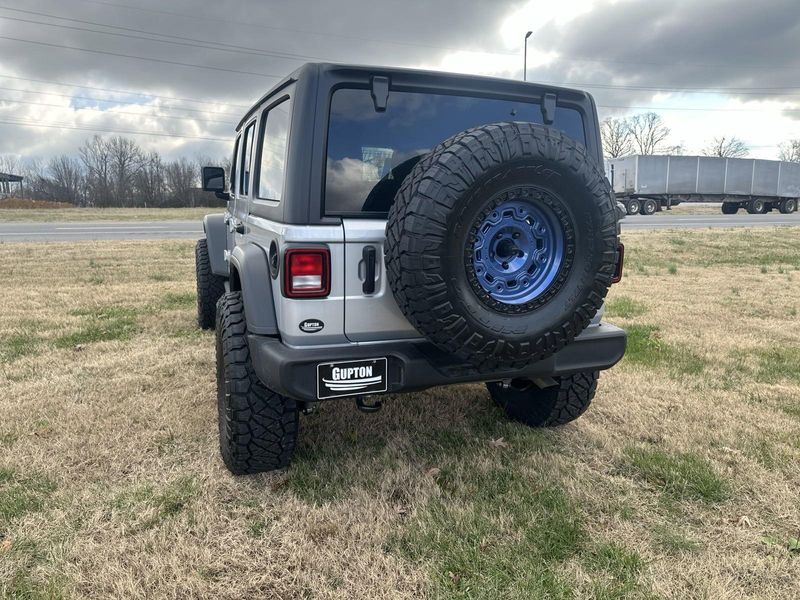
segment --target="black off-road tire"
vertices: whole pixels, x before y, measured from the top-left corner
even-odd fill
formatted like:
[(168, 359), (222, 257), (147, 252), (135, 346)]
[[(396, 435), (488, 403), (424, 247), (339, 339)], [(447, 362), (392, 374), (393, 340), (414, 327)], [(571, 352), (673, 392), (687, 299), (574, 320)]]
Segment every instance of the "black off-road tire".
[(203, 329), (214, 329), (216, 321), (216, 310), (217, 302), (225, 291), (225, 278), (214, 274), (211, 269), (207, 241), (204, 237), (197, 242), (195, 255), (196, 259), (197, 312), (198, 325)]
[(285, 467), (289, 464), (296, 445), (299, 425), (299, 410), (296, 402), (269, 389), (259, 379), (253, 369), (247, 339), (247, 331), (241, 291), (224, 293), (218, 302), (216, 336), (217, 390), (220, 448), (224, 464), (234, 475), (249, 474), (269, 471)]
[(639, 213), (641, 208), (641, 204), (640, 204), (639, 200), (630, 200), (626, 206), (626, 211), (628, 215), (634, 215)]
[(780, 204), (779, 211), (783, 214), (790, 214), (796, 211), (798, 206), (798, 200), (793, 198), (783, 200)]
[[(518, 367), (553, 354), (573, 340), (589, 323), (603, 301), (614, 273), (617, 260), (619, 226), (614, 195), (595, 158), (588, 155), (585, 147), (555, 129), (533, 124), (515, 122), (492, 124), (471, 129), (447, 139), (419, 161), (399, 189), (387, 221), (386, 274), (399, 307), (415, 328), (441, 349), (485, 371)], [(491, 208), (496, 199), (522, 189), (528, 194), (552, 195), (560, 221), (569, 220), (567, 260), (546, 292), (525, 306), (504, 305), (482, 296), (468, 263), (474, 223)]]
[(557, 385), (541, 389), (534, 384), (515, 381), (509, 388), (500, 383), (494, 382), (487, 383), (487, 387), (495, 403), (506, 412), (508, 417), (532, 427), (549, 427), (563, 425), (576, 419), (586, 411), (595, 395), (600, 372), (594, 371), (556, 378)]
[(723, 203), (721, 206), (721, 213), (728, 215), (736, 214), (739, 210), (739, 206), (735, 204), (731, 203)]

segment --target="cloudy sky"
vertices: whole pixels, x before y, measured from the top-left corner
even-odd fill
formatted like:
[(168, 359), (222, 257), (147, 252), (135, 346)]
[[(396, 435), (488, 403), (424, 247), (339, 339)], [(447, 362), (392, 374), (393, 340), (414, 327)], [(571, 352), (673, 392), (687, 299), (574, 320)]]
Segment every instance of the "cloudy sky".
[(715, 135), (734, 135), (749, 143), (753, 157), (776, 158), (779, 142), (800, 137), (800, 8), (796, 0), (561, 0), (557, 2), (518, 0), (338, 0), (334, 2), (299, 0), (0, 0), (0, 153), (39, 158), (74, 151), (92, 133), (129, 135), (147, 149), (157, 149), (166, 157), (228, 154), (232, 130), (242, 112), (280, 78), (308, 60), (419, 67), (514, 78), (522, 77), (522, 42), (525, 31), (533, 30), (528, 53), (529, 79), (584, 88), (594, 93), (603, 117), (628, 115), (655, 109), (673, 131), (671, 144), (682, 144), (688, 153), (697, 153)]

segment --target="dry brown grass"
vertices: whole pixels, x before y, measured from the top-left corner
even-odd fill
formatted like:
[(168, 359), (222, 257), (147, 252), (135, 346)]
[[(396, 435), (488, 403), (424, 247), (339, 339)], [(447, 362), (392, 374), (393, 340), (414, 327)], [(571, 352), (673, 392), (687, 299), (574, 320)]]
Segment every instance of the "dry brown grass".
[(15, 207), (3, 207), (0, 202), (0, 222), (79, 222), (102, 221), (145, 221), (176, 220), (200, 220), (207, 214), (224, 211), (223, 207), (169, 208), (78, 208), (74, 207), (62, 208), (41, 208), (37, 206)]
[(625, 281), (611, 291), (610, 319), (632, 330), (632, 354), (602, 378), (596, 402), (583, 418), (556, 431), (538, 432), (504, 421), (477, 384), (388, 399), (382, 413), (363, 416), (347, 401), (327, 403), (302, 421), (302, 442), (294, 466), (284, 473), (236, 479), (223, 470), (217, 451), (212, 335), (194, 329), (192, 243), (112, 242), (0, 246), (0, 383), (0, 597), (267, 598), (541, 597), (788, 598), (798, 594), (800, 558), (790, 545), (800, 534), (800, 316), (799, 228), (773, 230), (625, 234), (629, 259)]

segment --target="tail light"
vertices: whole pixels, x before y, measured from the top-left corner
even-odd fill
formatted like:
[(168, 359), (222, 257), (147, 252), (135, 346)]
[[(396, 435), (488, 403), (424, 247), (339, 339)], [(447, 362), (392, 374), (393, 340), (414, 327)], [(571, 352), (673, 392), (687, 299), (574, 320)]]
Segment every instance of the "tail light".
[(624, 252), (624, 244), (619, 242), (617, 262), (614, 274), (611, 281), (612, 284), (618, 283), (621, 281), (623, 272)]
[(316, 298), (329, 296), (330, 291), (330, 254), (328, 248), (316, 248), (306, 249), (292, 248), (285, 251), (284, 286), (284, 296), (291, 298)]

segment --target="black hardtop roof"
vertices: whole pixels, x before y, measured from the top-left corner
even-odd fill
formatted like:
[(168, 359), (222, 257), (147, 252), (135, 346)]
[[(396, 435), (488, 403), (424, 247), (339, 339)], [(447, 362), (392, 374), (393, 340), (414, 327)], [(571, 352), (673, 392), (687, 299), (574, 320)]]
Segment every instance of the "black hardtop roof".
[(348, 73), (353, 75), (366, 73), (391, 77), (395, 75), (417, 79), (421, 82), (430, 85), (438, 84), (453, 88), (463, 87), (471, 91), (484, 89), (488, 93), (503, 92), (517, 94), (531, 93), (538, 96), (544, 88), (559, 95), (566, 94), (573, 98), (579, 97), (585, 99), (591, 97), (587, 93), (577, 89), (502, 78), (409, 68), (361, 65), (353, 65), (319, 62), (321, 63), (306, 63), (279, 81), (250, 108), (237, 125), (237, 132), (257, 109), (269, 98), (288, 85), (315, 71), (319, 74), (327, 73), (347, 75)]

